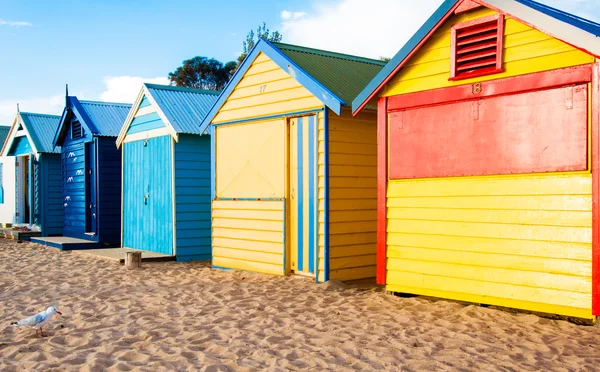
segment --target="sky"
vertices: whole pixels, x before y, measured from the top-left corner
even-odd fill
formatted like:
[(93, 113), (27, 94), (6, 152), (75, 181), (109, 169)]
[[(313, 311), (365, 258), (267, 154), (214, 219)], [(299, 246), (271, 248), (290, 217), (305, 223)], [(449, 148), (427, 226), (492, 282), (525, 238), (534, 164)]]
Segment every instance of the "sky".
[[(0, 0), (0, 125), (10, 125), (15, 118), (17, 102), (23, 111), (61, 115), (64, 103), (65, 84), (69, 84), (69, 93), (83, 99), (131, 103), (136, 97), (142, 82), (168, 84), (168, 73), (175, 70), (185, 60), (198, 55), (225, 61), (234, 60), (241, 51), (245, 35), (264, 21), (271, 30), (280, 30), (284, 42), (374, 58), (393, 56), (440, 4), (442, 0), (264, 0), (257, 1), (237, 0), (226, 1), (188, 0), (167, 1), (163, 0)], [(600, 22), (600, 0), (539, 0), (545, 4)]]

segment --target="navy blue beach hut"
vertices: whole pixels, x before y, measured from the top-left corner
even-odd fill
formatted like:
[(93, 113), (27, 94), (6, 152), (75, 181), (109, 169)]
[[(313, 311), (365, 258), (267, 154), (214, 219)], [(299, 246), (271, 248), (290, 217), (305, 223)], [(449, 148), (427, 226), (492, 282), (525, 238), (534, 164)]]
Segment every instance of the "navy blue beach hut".
[[(26, 230), (14, 230), (7, 227), (3, 231), (4, 236), (27, 240), (33, 236), (44, 236), (61, 235), (63, 226), (62, 195), (62, 188), (60, 164), (60, 148), (55, 149), (52, 141), (60, 120), (59, 116), (22, 112), (18, 112), (2, 148), (2, 167), (16, 170), (14, 176), (0, 169), (0, 204), (11, 203), (14, 215), (11, 223), (30, 227)], [(5, 199), (8, 195), (15, 200)]]
[(117, 140), (117, 146), (123, 149), (123, 206), (122, 247), (143, 250), (173, 256), (179, 261), (211, 260), (211, 200), (210, 137), (200, 130), (200, 124), (218, 98), (218, 92), (150, 84), (144, 84), (124, 123)]
[[(54, 138), (54, 145), (62, 148), (61, 156), (63, 191), (64, 229), (63, 236), (90, 242), (86, 247), (105, 246), (118, 246), (120, 241), (121, 221), (120, 215), (121, 203), (121, 151), (115, 147), (115, 140), (131, 106), (127, 104), (79, 100), (74, 96), (67, 96), (65, 107)], [(73, 240), (65, 240), (65, 243), (73, 243)]]

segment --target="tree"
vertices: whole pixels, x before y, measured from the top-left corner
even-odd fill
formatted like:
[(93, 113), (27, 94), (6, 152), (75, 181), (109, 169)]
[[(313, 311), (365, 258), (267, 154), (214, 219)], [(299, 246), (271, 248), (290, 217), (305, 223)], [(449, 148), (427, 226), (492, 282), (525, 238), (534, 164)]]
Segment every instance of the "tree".
[(237, 60), (238, 66), (241, 65), (244, 60), (248, 54), (254, 47), (258, 40), (263, 39), (272, 42), (281, 42), (283, 35), (277, 31), (270, 32), (264, 21), (263, 24), (258, 26), (256, 33), (252, 30), (247, 34), (246, 39), (243, 43), (243, 53), (239, 56)]
[(227, 84), (234, 72), (237, 66), (237, 62), (231, 61), (225, 64), (213, 58), (209, 59), (205, 57), (198, 56), (184, 61), (182, 65), (173, 72), (169, 73), (168, 77), (173, 85), (208, 90), (222, 90)]
[(386, 63), (390, 61), (392, 59), (388, 57), (380, 57), (379, 59), (382, 61), (386, 62)]

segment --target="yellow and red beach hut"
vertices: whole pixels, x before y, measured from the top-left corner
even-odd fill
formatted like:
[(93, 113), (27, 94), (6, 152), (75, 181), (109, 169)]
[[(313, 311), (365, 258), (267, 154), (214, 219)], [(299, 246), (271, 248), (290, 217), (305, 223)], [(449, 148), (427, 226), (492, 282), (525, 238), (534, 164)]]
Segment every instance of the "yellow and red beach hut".
[(599, 272), (600, 236), (598, 201), (600, 190), (600, 86), (598, 57), (600, 53), (600, 25), (530, 0), (446, 0), (352, 103), (355, 116), (373, 99), (378, 99), (378, 224), (377, 279), (388, 291), (418, 294), (586, 318), (600, 314)]

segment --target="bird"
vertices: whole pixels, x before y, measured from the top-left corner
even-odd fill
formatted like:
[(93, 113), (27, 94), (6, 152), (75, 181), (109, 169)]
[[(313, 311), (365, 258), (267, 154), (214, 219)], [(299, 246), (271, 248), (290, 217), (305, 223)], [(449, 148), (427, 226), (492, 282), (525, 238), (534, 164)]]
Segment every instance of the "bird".
[(46, 310), (34, 315), (16, 322), (11, 323), (11, 325), (16, 327), (23, 326), (37, 329), (36, 330), (35, 338), (38, 336), (38, 328), (42, 337), (45, 337), (43, 333), (42, 327), (48, 323), (51, 319), (55, 313), (62, 315), (62, 313), (54, 306), (49, 306)]

